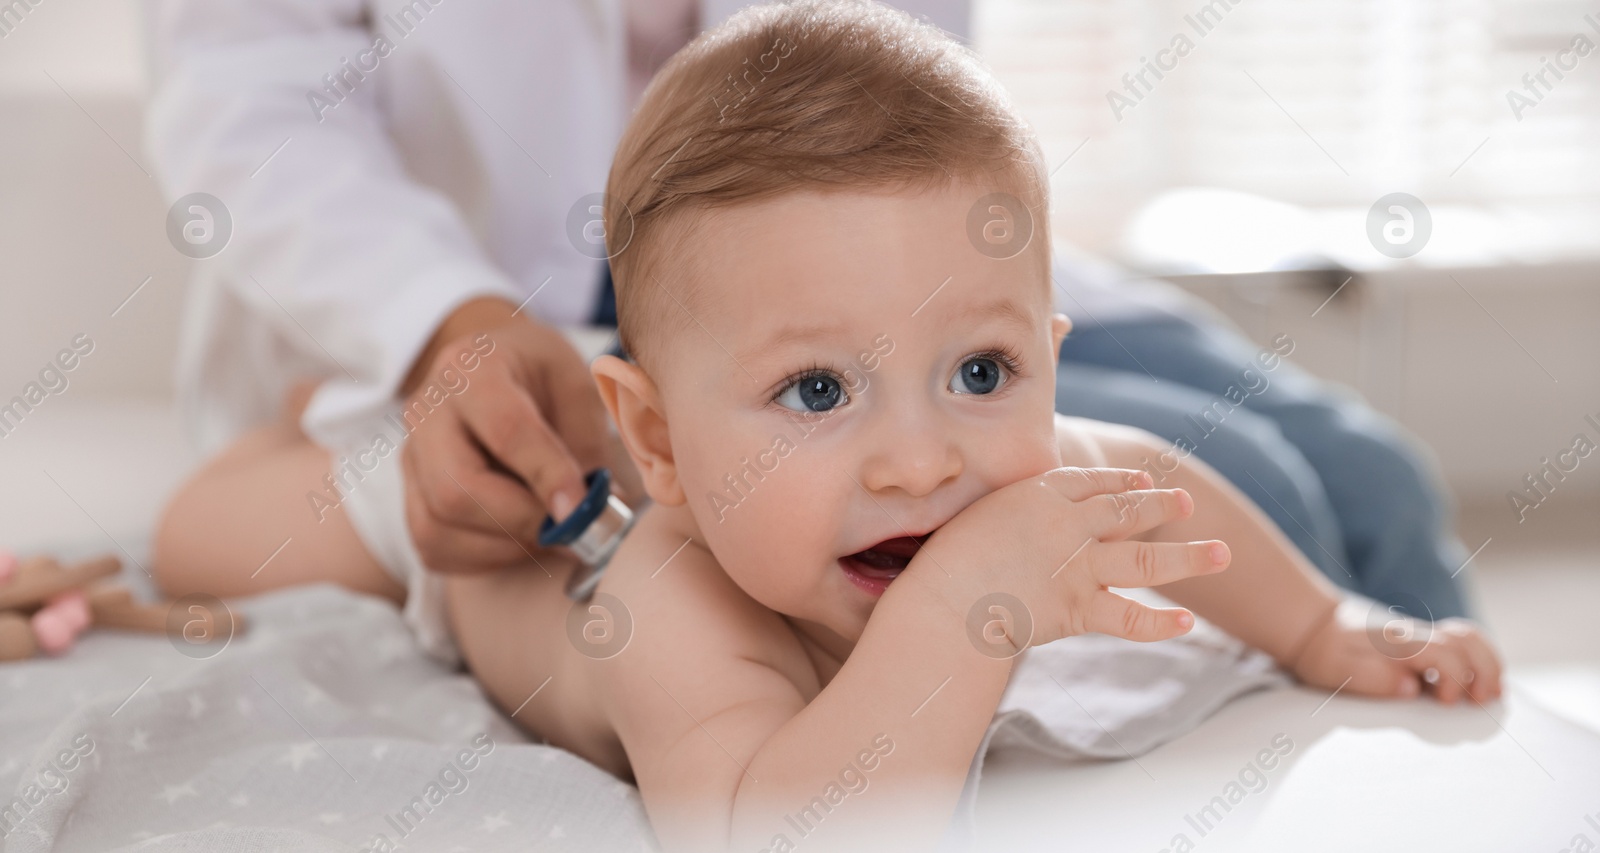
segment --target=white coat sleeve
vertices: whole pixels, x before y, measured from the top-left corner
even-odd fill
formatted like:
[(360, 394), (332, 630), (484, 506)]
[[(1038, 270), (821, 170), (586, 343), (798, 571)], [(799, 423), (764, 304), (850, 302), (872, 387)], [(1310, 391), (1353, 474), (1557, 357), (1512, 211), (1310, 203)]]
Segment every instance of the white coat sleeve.
[(325, 368), (325, 380), (301, 423), (325, 446), (393, 399), (412, 362), (445, 317), (459, 304), (480, 295), (497, 294), (519, 303), (522, 299), (512, 281), (487, 258), (456, 208), (445, 196), (409, 178), (378, 107), (382, 65), (333, 109), (315, 110), (310, 92), (323, 90), (324, 77), (374, 48), (365, 5), (359, 0), (159, 0), (151, 11), (156, 84), (147, 117), (146, 144), (168, 201), (198, 190), (219, 197), (233, 217), (233, 235), (222, 254), (199, 263), (219, 264), (221, 274), (204, 277), (247, 308), (253, 322), (265, 324)]

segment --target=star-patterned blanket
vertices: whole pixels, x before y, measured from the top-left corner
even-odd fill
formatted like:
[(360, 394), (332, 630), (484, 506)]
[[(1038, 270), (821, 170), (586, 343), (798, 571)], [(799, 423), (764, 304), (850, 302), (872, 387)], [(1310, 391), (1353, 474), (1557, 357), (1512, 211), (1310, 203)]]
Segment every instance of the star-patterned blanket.
[(340, 851), (653, 850), (655, 846), (637, 790), (567, 752), (530, 741), (487, 701), (469, 674), (450, 671), (423, 655), (390, 603), (322, 583), (229, 602), (250, 620), (250, 629), (222, 644), (115, 631), (91, 631), (67, 657), (0, 665), (0, 852), (161, 850), (232, 851)]
[[(251, 625), (237, 637), (196, 641), (179, 625), (166, 636), (94, 630), (66, 657), (0, 665), (0, 797), (0, 852), (157, 850), (424, 851), (566, 850), (655, 851), (639, 792), (574, 755), (531, 741), (489, 704), (474, 679), (427, 657), (391, 603), (326, 584), (284, 589), (230, 603)], [(1286, 682), (1265, 657), (1202, 622), (1181, 641), (1151, 645), (1090, 636), (1034, 649), (1020, 666), (973, 766), (946, 843), (953, 850), (973, 843), (978, 783), (988, 748), (1012, 747), (1068, 760), (1135, 756), (1185, 732), (1237, 695)], [(1148, 590), (1126, 590), (1131, 597), (1167, 604)]]

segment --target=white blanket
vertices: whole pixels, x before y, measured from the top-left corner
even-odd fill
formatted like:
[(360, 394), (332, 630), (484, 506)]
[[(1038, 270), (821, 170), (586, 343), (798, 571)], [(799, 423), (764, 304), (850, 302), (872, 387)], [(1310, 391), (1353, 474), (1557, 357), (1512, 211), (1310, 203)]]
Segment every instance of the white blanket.
[[(0, 790), (11, 794), (0, 806), (0, 848), (9, 853), (55, 850), (509, 850), (514, 849), (649, 850), (654, 844), (637, 790), (566, 752), (530, 742), (490, 705), (469, 675), (449, 672), (423, 655), (390, 604), (323, 584), (282, 590), (232, 603), (252, 621), (248, 631), (221, 649), (114, 631), (91, 632), (69, 656), (0, 666)], [(1188, 730), (1235, 695), (1284, 681), (1266, 659), (1201, 623), (1187, 638), (1149, 646), (1093, 635), (1036, 648), (1019, 667), (984, 747), (1034, 750), (1066, 760), (1134, 757)], [(950, 839), (968, 839), (983, 758), (975, 763)]]
[[(1161, 643), (1139, 643), (1099, 634), (1083, 635), (1032, 648), (1018, 664), (971, 767), (955, 818), (945, 841), (946, 849), (971, 844), (978, 831), (975, 802), (986, 758), (992, 752), (1013, 750), (1037, 753), (1065, 763), (1135, 758), (1189, 731), (1234, 698), (1253, 691), (1292, 683), (1266, 654), (1243, 644), (1199, 617), (1191, 632)], [(1172, 603), (1147, 590), (1118, 590), (1121, 594), (1162, 607)]]
[(472, 850), (649, 850), (654, 845), (637, 791), (567, 752), (528, 742), (486, 700), (470, 676), (448, 672), (422, 655), (391, 605), (329, 584), (277, 591), (234, 603), (252, 621), (249, 631), (206, 660), (184, 654), (164, 637), (108, 631), (91, 632), (69, 656), (0, 666), (0, 790), (11, 794), (0, 806), (0, 845), (5, 852), (133, 850)]

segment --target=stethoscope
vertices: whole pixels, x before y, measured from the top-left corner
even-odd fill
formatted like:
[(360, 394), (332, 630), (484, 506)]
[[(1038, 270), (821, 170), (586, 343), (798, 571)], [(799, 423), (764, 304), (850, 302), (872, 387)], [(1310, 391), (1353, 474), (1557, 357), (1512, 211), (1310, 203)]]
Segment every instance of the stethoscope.
[(540, 547), (567, 546), (584, 564), (568, 579), (566, 595), (574, 601), (585, 602), (592, 596), (608, 562), (635, 521), (636, 515), (622, 500), (610, 492), (611, 474), (607, 468), (601, 467), (586, 474), (587, 493), (568, 517), (558, 524), (548, 514), (541, 525), (538, 541)]

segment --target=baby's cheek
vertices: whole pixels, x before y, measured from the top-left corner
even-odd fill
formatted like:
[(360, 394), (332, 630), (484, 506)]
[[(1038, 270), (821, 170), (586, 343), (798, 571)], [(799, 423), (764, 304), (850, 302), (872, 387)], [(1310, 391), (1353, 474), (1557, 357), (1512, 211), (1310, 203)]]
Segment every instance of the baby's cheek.
[(1005, 475), (1000, 478), (1009, 483), (1067, 465), (1082, 464), (1082, 460), (1075, 461), (1063, 456), (1061, 439), (1052, 414), (1050, 430), (1014, 435), (1003, 444), (1005, 456), (1000, 464), (1005, 468)]
[(728, 543), (726, 560), (720, 552), (717, 557), (734, 582), (747, 594), (767, 608), (786, 614), (802, 612), (813, 591), (811, 577), (815, 573), (806, 571), (808, 559), (798, 548), (798, 543), (787, 535), (753, 536), (741, 535)]
[(764, 567), (765, 585), (775, 593), (802, 594), (813, 587), (817, 567), (834, 557), (832, 545), (838, 534), (838, 521), (832, 508), (845, 505), (842, 498), (805, 488), (803, 476), (789, 476), (777, 481), (769, 480), (770, 490), (751, 496), (744, 508), (752, 511), (743, 519), (739, 537), (742, 552)]

